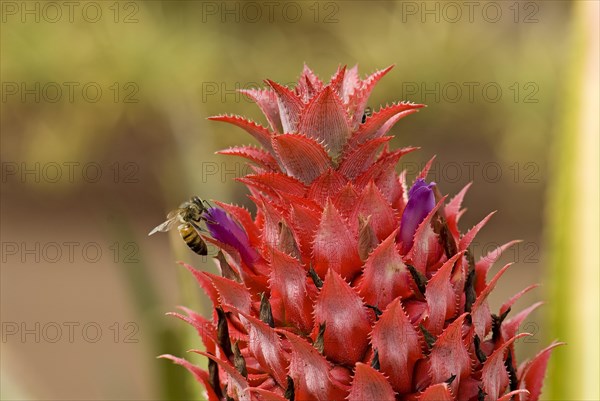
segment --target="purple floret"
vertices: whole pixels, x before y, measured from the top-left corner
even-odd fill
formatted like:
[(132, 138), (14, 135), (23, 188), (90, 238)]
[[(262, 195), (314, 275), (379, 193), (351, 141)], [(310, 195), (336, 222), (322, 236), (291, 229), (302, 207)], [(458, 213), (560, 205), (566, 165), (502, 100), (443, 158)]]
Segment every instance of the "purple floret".
[(409, 191), (408, 201), (403, 213), (400, 226), (400, 230), (398, 237), (402, 244), (402, 253), (405, 254), (412, 248), (415, 233), (419, 225), (435, 206), (435, 197), (433, 189), (435, 182), (426, 183), (424, 179), (418, 179), (413, 185)]
[(250, 265), (259, 259), (259, 255), (250, 244), (249, 239), (244, 229), (223, 210), (219, 208), (209, 208), (205, 213), (206, 225), (212, 237), (217, 240), (223, 243), (231, 246), (237, 250), (245, 263)]

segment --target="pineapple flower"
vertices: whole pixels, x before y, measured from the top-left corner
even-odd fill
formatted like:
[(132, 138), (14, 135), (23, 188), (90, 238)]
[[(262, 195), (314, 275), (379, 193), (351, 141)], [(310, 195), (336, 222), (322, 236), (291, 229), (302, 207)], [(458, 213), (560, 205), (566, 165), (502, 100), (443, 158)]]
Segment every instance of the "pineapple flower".
[(424, 179), (417, 179), (409, 192), (408, 201), (402, 215), (398, 237), (399, 240), (402, 245), (402, 253), (405, 254), (409, 251), (413, 244), (413, 238), (417, 228), (435, 206), (435, 197), (433, 189), (434, 183), (427, 184)]
[(400, 120), (424, 106), (405, 102), (389, 104), (372, 113), (365, 113), (370, 92), (390, 68), (361, 79), (356, 68), (340, 67), (328, 84), (322, 81), (306, 66), (295, 89), (267, 80), (268, 89), (242, 90), (265, 113), (268, 128), (236, 115), (220, 115), (210, 119), (234, 124), (251, 134), (262, 147), (240, 146), (220, 152), (248, 159), (252, 173), (237, 179), (248, 187), (257, 214), (253, 215), (243, 207), (219, 202), (205, 213), (208, 233), (204, 238), (219, 249), (215, 259), (220, 276), (187, 266), (212, 303), (212, 316), (207, 318), (188, 309), (172, 314), (195, 327), (205, 347), (194, 351), (208, 358), (207, 371), (175, 356), (163, 355), (188, 369), (203, 386), (207, 401), (335, 401), (437, 401), (444, 400), (479, 401), (536, 401), (540, 396), (545, 369), (555, 343), (519, 366), (513, 343), (528, 333), (518, 334), (520, 326), (540, 302), (511, 316), (512, 305), (535, 284), (520, 291), (494, 312), (488, 302), (489, 295), (511, 264), (504, 266), (491, 279), (488, 273), (503, 251), (518, 241), (513, 241), (476, 260), (469, 246), (492, 214), (463, 234), (459, 229), (462, 202), (469, 185), (450, 200), (437, 194), (435, 184), (426, 182), (429, 162), (407, 192), (406, 173), (398, 174), (394, 168), (402, 156), (417, 149), (412, 146), (390, 151), (388, 131)]
[(251, 246), (246, 232), (222, 209), (213, 207), (208, 209), (205, 213), (206, 225), (211, 235), (214, 239), (230, 246), (237, 250), (246, 264), (251, 265), (258, 260), (260, 256)]

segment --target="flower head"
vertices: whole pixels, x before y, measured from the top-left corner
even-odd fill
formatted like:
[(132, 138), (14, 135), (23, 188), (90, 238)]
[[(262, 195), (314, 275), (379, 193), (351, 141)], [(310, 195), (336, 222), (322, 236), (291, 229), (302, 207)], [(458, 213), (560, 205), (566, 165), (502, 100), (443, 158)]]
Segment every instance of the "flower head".
[(414, 400), (537, 401), (551, 346), (517, 368), (514, 343), (520, 336), (519, 325), (536, 306), (505, 320), (513, 304), (527, 289), (506, 301), (493, 315), (487, 297), (509, 265), (489, 279), (488, 270), (508, 244), (475, 262), (469, 245), (490, 216), (463, 235), (458, 227), (464, 190), (444, 206), (440, 200), (439, 214), (431, 213), (436, 204), (434, 183), (427, 182), (423, 171), (406, 196), (404, 176), (394, 169), (401, 157), (416, 148), (388, 149), (388, 133), (394, 124), (423, 106), (410, 103), (395, 103), (368, 114), (365, 110), (370, 93), (389, 68), (361, 79), (356, 68), (340, 68), (327, 84), (322, 81), (306, 66), (295, 88), (289, 88), (267, 80), (269, 88), (243, 91), (265, 112), (268, 128), (241, 117), (224, 114), (211, 119), (231, 123), (248, 131), (263, 147), (237, 146), (220, 153), (244, 157), (252, 163), (252, 173), (238, 180), (248, 187), (257, 210), (255, 217), (242, 207), (224, 204), (206, 211), (207, 228), (222, 252), (217, 259), (224, 277), (197, 271), (192, 272), (213, 303), (212, 321), (190, 311), (183, 319), (201, 329), (208, 363), (207, 372), (182, 359), (167, 356), (188, 368), (205, 387), (207, 401), (317, 400), (378, 401)]

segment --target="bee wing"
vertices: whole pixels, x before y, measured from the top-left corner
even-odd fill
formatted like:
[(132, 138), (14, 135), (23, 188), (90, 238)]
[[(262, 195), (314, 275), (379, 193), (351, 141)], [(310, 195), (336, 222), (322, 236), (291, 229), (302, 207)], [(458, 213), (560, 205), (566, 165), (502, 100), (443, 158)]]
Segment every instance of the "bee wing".
[(179, 221), (177, 217), (177, 215), (175, 215), (159, 225), (154, 228), (148, 235), (149, 236), (150, 236), (158, 232), (166, 232), (172, 229)]

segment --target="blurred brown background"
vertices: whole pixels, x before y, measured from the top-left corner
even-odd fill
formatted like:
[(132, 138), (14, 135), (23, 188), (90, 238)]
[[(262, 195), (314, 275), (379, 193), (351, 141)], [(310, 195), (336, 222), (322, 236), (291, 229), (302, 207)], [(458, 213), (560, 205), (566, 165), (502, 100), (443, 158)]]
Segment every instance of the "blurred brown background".
[[(265, 123), (257, 108), (234, 89), (261, 86), (265, 77), (284, 83), (294, 82), (305, 62), (326, 80), (340, 64), (359, 65), (363, 75), (395, 63), (369, 102), (374, 107), (399, 99), (426, 103), (430, 107), (396, 125), (392, 146), (420, 145), (421, 151), (406, 157), (402, 166), (413, 176), (432, 155), (438, 155), (430, 176), (445, 193), (454, 194), (472, 180), (461, 228), (468, 229), (492, 210), (500, 210), (479, 236), (474, 250), (480, 254), (514, 238), (524, 240), (495, 265), (494, 272), (509, 260), (516, 263), (492, 295), (492, 306), (498, 307), (503, 300), (532, 282), (546, 282), (544, 234), (547, 186), (552, 180), (551, 147), (559, 125), (573, 46), (573, 15), (576, 2), (512, 2), (294, 2), (106, 1), (74, 2), (2, 1), (1, 50), (2, 111), (1, 284), (2, 356), (0, 360), (2, 399), (123, 400), (184, 399), (200, 392), (184, 370), (154, 356), (201, 346), (190, 327), (163, 314), (181, 303), (202, 310), (202, 299), (192, 280), (174, 261), (182, 260), (204, 269), (214, 269), (212, 261), (200, 259), (187, 250), (176, 234), (147, 237), (147, 232), (164, 219), (165, 213), (192, 195), (249, 205), (244, 188), (232, 180), (246, 171), (241, 161), (213, 154), (221, 148), (254, 141), (241, 130), (205, 120), (208, 116), (223, 113), (244, 114)], [(534, 330), (533, 344), (519, 345), (521, 359), (533, 355), (554, 336), (540, 313), (529, 319), (527, 330)], [(539, 288), (518, 301), (517, 310), (544, 297), (550, 309), (555, 301)]]

